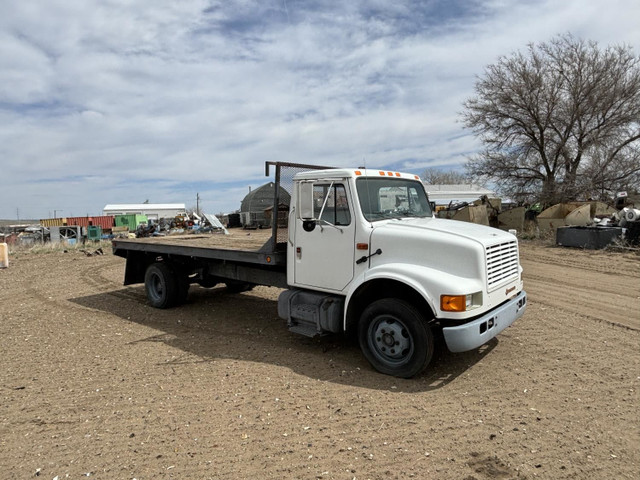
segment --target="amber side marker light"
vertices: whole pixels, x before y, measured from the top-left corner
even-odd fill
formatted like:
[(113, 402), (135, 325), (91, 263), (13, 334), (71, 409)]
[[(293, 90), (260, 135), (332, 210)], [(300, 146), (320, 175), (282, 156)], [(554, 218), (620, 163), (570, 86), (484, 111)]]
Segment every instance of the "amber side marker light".
[(458, 312), (462, 312), (466, 311), (466, 295), (441, 295), (440, 302), (440, 307), (442, 311)]

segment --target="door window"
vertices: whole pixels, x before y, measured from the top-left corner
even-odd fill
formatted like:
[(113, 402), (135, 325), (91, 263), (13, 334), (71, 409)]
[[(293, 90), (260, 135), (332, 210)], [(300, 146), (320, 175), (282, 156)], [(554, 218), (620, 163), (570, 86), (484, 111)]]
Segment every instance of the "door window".
[(337, 226), (348, 226), (351, 222), (351, 218), (346, 191), (344, 185), (340, 184), (316, 184), (314, 187), (314, 217)]

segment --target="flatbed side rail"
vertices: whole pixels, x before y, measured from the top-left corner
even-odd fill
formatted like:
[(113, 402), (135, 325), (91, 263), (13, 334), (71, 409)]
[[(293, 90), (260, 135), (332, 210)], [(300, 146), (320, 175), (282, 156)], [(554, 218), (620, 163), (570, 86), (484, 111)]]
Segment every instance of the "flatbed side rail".
[(256, 251), (240, 251), (161, 244), (150, 244), (136, 243), (132, 241), (121, 240), (113, 242), (114, 255), (119, 256), (126, 259), (125, 277), (124, 285), (130, 285), (144, 282), (145, 272), (149, 265), (159, 261), (166, 261), (180, 269), (188, 275), (205, 272), (212, 276), (222, 279), (227, 279), (261, 285), (287, 288), (286, 269), (286, 254), (276, 253), (267, 254)]
[(254, 264), (269, 266), (282, 266), (286, 264), (286, 255), (281, 253), (276, 252), (233, 250), (214, 248), (179, 245), (151, 243), (147, 243), (114, 239), (112, 243), (114, 254), (120, 256), (126, 257), (126, 251), (133, 251), (163, 255), (172, 255), (215, 260)]

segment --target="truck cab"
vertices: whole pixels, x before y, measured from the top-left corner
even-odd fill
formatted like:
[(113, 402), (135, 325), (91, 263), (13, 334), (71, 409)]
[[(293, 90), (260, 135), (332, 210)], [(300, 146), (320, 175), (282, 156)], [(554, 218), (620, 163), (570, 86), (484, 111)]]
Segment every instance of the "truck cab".
[(448, 348), (454, 352), (470, 350), (485, 343), (511, 324), (524, 313), (526, 306), (517, 242), (514, 235), (497, 229), (469, 223), (435, 218), (419, 176), (399, 172), (361, 169), (331, 169), (299, 173), (294, 178), (288, 225), (287, 254), (287, 282), (290, 288), (280, 295), (279, 314), (287, 320), (291, 329), (307, 335), (344, 331), (356, 333), (365, 356), (378, 371), (408, 378), (422, 371), (428, 364), (433, 353), (434, 333), (441, 331)]

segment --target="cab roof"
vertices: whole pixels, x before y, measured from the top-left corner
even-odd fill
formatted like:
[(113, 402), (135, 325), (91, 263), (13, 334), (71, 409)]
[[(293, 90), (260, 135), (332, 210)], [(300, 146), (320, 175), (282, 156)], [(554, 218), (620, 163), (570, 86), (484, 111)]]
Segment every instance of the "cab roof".
[(336, 169), (314, 170), (299, 173), (294, 176), (294, 180), (313, 180), (336, 177), (341, 178), (356, 178), (363, 177), (374, 178), (387, 177), (415, 180), (421, 180), (418, 175), (393, 171), (377, 169), (366, 169), (360, 168), (356, 169), (350, 168), (340, 168)]

